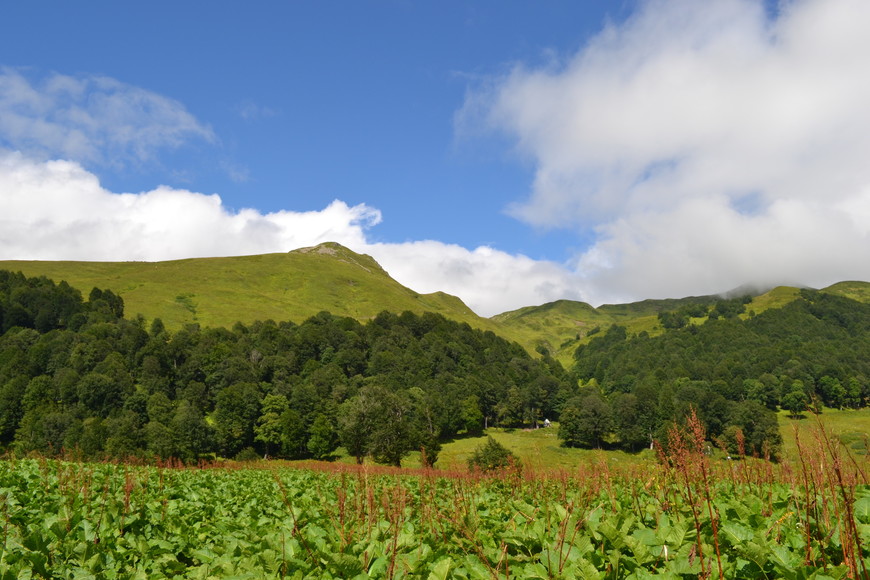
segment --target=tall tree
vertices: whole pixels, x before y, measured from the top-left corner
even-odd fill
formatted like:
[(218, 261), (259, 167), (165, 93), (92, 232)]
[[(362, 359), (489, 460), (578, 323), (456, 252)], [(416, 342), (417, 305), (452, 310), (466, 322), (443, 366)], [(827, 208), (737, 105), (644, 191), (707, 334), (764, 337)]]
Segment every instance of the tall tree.
[(262, 400), (261, 413), (255, 428), (255, 439), (263, 443), (265, 447), (265, 452), (267, 456), (280, 449), (285, 432), (282, 417), (289, 408), (289, 403), (286, 397), (282, 395), (267, 394)]
[(315, 459), (324, 459), (331, 455), (336, 449), (338, 445), (338, 438), (333, 426), (333, 422), (330, 418), (323, 414), (318, 414), (310, 428), (310, 436), (307, 443), (307, 447), (309, 451)]
[(215, 423), (217, 442), (225, 456), (233, 456), (246, 447), (251, 447), (254, 443), (254, 426), (260, 414), (260, 392), (258, 386), (252, 383), (237, 383), (222, 390), (217, 396), (215, 411)]
[(606, 400), (597, 394), (591, 394), (580, 398), (576, 398), (569, 401), (560, 418), (560, 424), (559, 435), (568, 446), (600, 448), (604, 439), (613, 429), (612, 411)]

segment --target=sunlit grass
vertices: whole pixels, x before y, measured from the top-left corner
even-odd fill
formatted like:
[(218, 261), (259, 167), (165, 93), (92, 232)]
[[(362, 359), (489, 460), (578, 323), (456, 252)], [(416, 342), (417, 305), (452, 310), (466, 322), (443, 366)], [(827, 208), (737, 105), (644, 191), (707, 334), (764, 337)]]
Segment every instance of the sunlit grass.
[(475, 314), (457, 298), (443, 293), (419, 294), (395, 281), (369, 256), (357, 254), (337, 245), (325, 245), (325, 251), (297, 251), (281, 254), (218, 258), (204, 258), (156, 262), (92, 262), (0, 261), (0, 269), (19, 271), (30, 277), (44, 275), (57, 282), (64, 280), (82, 292), (85, 300), (93, 287), (113, 290), (124, 299), (127, 319), (142, 314), (148, 322), (160, 317), (168, 329), (177, 330), (191, 322), (202, 326), (231, 328), (238, 321), (248, 324), (257, 320), (292, 321), (298, 323), (322, 311), (366, 321), (385, 309), (397, 313), (407, 310), (417, 313), (434, 312), (483, 330), (500, 330), (496, 324)]
[[(460, 471), (466, 470), (468, 460), (477, 448), (485, 443), (488, 436), (492, 437), (519, 458), (523, 466), (537, 472), (552, 470), (573, 470), (592, 463), (606, 462), (611, 466), (621, 466), (647, 463), (655, 460), (653, 452), (648, 450), (635, 454), (626, 453), (621, 451), (608, 451), (592, 449), (580, 449), (563, 447), (557, 436), (558, 425), (554, 423), (551, 427), (535, 429), (512, 429), (490, 428), (480, 437), (460, 437), (444, 443), (435, 467), (441, 470)], [(416, 468), (421, 465), (419, 452), (412, 452), (403, 459), (402, 466), (408, 468)], [(354, 458), (347, 455), (343, 448), (339, 448), (334, 459), (341, 463), (354, 463)], [(371, 460), (367, 458), (366, 463), (371, 464)]]
[(797, 460), (799, 455), (795, 437), (795, 432), (804, 441), (812, 440), (821, 425), (834, 437), (848, 440), (870, 438), (870, 408), (854, 410), (841, 410), (825, 408), (821, 414), (817, 415), (807, 412), (797, 419), (790, 418), (788, 411), (781, 411), (778, 416), (780, 428), (783, 439), (783, 457), (792, 460)]
[(646, 461), (651, 456), (644, 454), (634, 455), (618, 451), (586, 450), (562, 447), (557, 436), (557, 425), (553, 424), (550, 428), (505, 430), (494, 428), (488, 430), (486, 436), (470, 438), (462, 438), (445, 444), (439, 456), (438, 466), (442, 468), (459, 468), (464, 467), (476, 448), (485, 443), (487, 436), (491, 436), (498, 442), (515, 454), (519, 458), (523, 465), (536, 471), (543, 471), (551, 469), (574, 469), (583, 464), (605, 460), (613, 464), (636, 463)]
[[(485, 444), (487, 436), (491, 436), (517, 456), (524, 465), (536, 471), (559, 470), (573, 470), (591, 463), (607, 462), (610, 466), (641, 465), (656, 463), (655, 452), (648, 450), (633, 454), (621, 451), (567, 448), (562, 446), (557, 436), (558, 424), (554, 422), (550, 428), (528, 429), (511, 429), (491, 428), (481, 437), (460, 437), (444, 443), (435, 467), (446, 470), (465, 470), (469, 459), (477, 447)], [(820, 423), (835, 439), (844, 436), (845, 441), (857, 446), (859, 441), (870, 440), (870, 408), (857, 410), (826, 409), (818, 416), (806, 413), (799, 419), (791, 419), (785, 411), (779, 413), (778, 420), (783, 440), (782, 459), (786, 461), (798, 461), (798, 450), (795, 438), (795, 427), (802, 441), (809, 441), (815, 437)], [(419, 452), (411, 452), (402, 462), (403, 467), (415, 468), (420, 466)], [(339, 449), (335, 460), (344, 463), (353, 463), (354, 459)], [(719, 457), (718, 451), (714, 456)]]

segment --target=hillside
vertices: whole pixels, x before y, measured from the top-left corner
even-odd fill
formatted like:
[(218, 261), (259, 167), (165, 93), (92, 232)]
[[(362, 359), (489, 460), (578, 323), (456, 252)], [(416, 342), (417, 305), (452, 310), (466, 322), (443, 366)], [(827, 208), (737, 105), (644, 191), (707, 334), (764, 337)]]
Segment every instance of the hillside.
[[(581, 384), (594, 387), (579, 406), (584, 408), (594, 401), (602, 414), (616, 416), (616, 437), (626, 449), (637, 448), (654, 436), (663, 438), (662, 417), (686, 416), (694, 411), (714, 441), (720, 435), (732, 453), (738, 426), (748, 441), (763, 432), (772, 448), (777, 446), (776, 421), (769, 411), (787, 411), (790, 416), (800, 417), (810, 409), (835, 408), (864, 409), (870, 402), (870, 305), (832, 292), (802, 289), (783, 306), (738, 316), (736, 307), (722, 314), (719, 303), (702, 324), (671, 324), (657, 335), (631, 335), (624, 327), (614, 326), (596, 336), (576, 351), (572, 373)], [(559, 416), (562, 427), (568, 422), (568, 404)], [(662, 317), (662, 327), (676, 318)], [(775, 295), (784, 298), (789, 294), (779, 289)], [(758, 440), (756, 450), (764, 447)]]
[(567, 300), (560, 300), (538, 306), (530, 306), (496, 315), (491, 318), (502, 327), (501, 332), (512, 337), (529, 350), (545, 349), (564, 362), (570, 362), (573, 349), (588, 335), (603, 327), (609, 326), (613, 321), (611, 317), (586, 303)]
[(858, 281), (843, 281), (830, 286), (824, 289), (825, 292), (849, 298), (861, 302), (870, 303), (870, 283)]
[[(624, 326), (630, 335), (645, 332), (651, 336), (656, 336), (664, 332), (658, 317), (659, 312), (672, 312), (691, 305), (713, 306), (724, 299), (735, 298), (744, 293), (752, 294), (753, 298), (745, 307), (744, 319), (772, 308), (780, 308), (796, 299), (799, 294), (799, 287), (780, 286), (760, 293), (748, 287), (741, 288), (723, 295), (694, 296), (677, 299), (651, 299), (625, 304), (606, 304), (595, 308), (586, 303), (567, 300), (561, 300), (539, 306), (526, 307), (497, 315), (491, 318), (502, 326), (502, 336), (508, 336), (524, 345), (529, 350), (544, 348), (567, 367), (572, 363), (572, 355), (577, 346), (586, 343), (613, 324)], [(820, 291), (845, 297), (861, 302), (870, 303), (870, 282), (840, 282)], [(694, 323), (701, 323), (706, 318), (697, 318)]]
[[(618, 448), (634, 453), (667, 436), (668, 424), (696, 413), (711, 438), (723, 438), (731, 454), (740, 449), (739, 429), (752, 453), (778, 455), (780, 444), (775, 412), (786, 409), (793, 417), (812, 407), (862, 408), (870, 404), (870, 305), (830, 291), (778, 288), (753, 299), (746, 297), (652, 301), (600, 308), (564, 301), (500, 315), (502, 327), (523, 324), (531, 341), (547, 332), (575, 332), (573, 361), (568, 370), (546, 358), (534, 360), (520, 346), (437, 313), (382, 312), (363, 322), (321, 311), (298, 324), (265, 322), (218, 327), (186, 326), (176, 331), (125, 319), (123, 301), (110, 289), (88, 291), (88, 299), (67, 284), (0, 270), (0, 444), (39, 452), (101, 441), (89, 454), (124, 455), (131, 451), (171, 455), (175, 435), (194, 425), (202, 437), (188, 444), (187, 457), (217, 452), (228, 458), (252, 447), (255, 454), (273, 454), (279, 442), (286, 457), (326, 456), (336, 448), (335, 420), (340, 417), (348, 430), (343, 444), (356, 459), (370, 453), (379, 461), (398, 465), (401, 458), (378, 447), (380, 440), (414, 442), (403, 453), (425, 445), (430, 460), (439, 449), (439, 440), (490, 426), (525, 427), (551, 418), (559, 420), (559, 436), (568, 447)], [(364, 287), (362, 273), (390, 280), (374, 261), (332, 244), (295, 253), (304, 260), (313, 258), (330, 273), (350, 267), (358, 276), (344, 285)], [(367, 421), (375, 411), (384, 417), (384, 436), (362, 450), (349, 449), (369, 429)], [(621, 316), (624, 323), (652, 325), (653, 332), (632, 332), (627, 325), (587, 326)], [(409, 417), (402, 433), (389, 432), (396, 414)], [(865, 284), (849, 283), (833, 289), (862, 295)], [(278, 441), (270, 433), (279, 426), (294, 438)], [(450, 303), (451, 297), (435, 294), (431, 303)], [(84, 437), (85, 422), (96, 430)], [(289, 426), (307, 425), (300, 435)], [(311, 268), (294, 277), (305, 279)]]
[(560, 366), (532, 357), (519, 345), (435, 313), (382, 312), (366, 322), (321, 312), (298, 324), (263, 321), (223, 328), (204, 328), (191, 324), (173, 333), (160, 324), (143, 325), (123, 317), (123, 303), (111, 290), (92, 290), (86, 300), (67, 284), (0, 270), (0, 453), (9, 449), (48, 454), (74, 449), (91, 458), (147, 455), (195, 460), (211, 453), (233, 458), (247, 449), (247, 455), (293, 458), (326, 458), (335, 452), (339, 443), (360, 462), (368, 456), (397, 467), (410, 451), (421, 451), (431, 464), (436, 460), (441, 440), (453, 438), (461, 431), (477, 434), (494, 422), (511, 427), (535, 426), (544, 417), (556, 417), (558, 405), (577, 387)]
[[(86, 295), (94, 287), (113, 289), (124, 299), (128, 318), (141, 314), (148, 320), (160, 317), (169, 329), (178, 329), (189, 323), (229, 327), (238, 321), (245, 323), (267, 319), (300, 322), (322, 311), (366, 321), (382, 311), (435, 312), (478, 329), (489, 330), (509, 340), (516, 341), (532, 353), (544, 349), (568, 367), (576, 348), (613, 324), (624, 325), (630, 335), (645, 332), (653, 336), (663, 332), (657, 314), (696, 304), (711, 306), (724, 298), (714, 295), (667, 299), (653, 299), (625, 304), (606, 304), (595, 308), (583, 302), (562, 300), (503, 313), (488, 319), (479, 317), (458, 298), (441, 292), (420, 294), (398, 283), (370, 256), (358, 254), (336, 243), (327, 243), (286, 253), (222, 258), (201, 258), (153, 262), (0, 261), (0, 270), (20, 271), (27, 276), (46, 276), (57, 281), (65, 280)], [(724, 295), (728, 297), (750, 292), (754, 297), (743, 317), (783, 306), (796, 298), (799, 288), (780, 287), (761, 293), (745, 286)], [(840, 282), (822, 291), (870, 303), (870, 282)]]
[(643, 332), (654, 334), (661, 332), (657, 316), (659, 312), (671, 311), (690, 304), (712, 305), (723, 298), (716, 296), (702, 296), (676, 299), (647, 300), (625, 304), (606, 304), (596, 308), (582, 302), (562, 300), (534, 307), (527, 307), (497, 315), (491, 318), (503, 326), (503, 333), (510, 336), (531, 350), (544, 348), (565, 365), (571, 364), (573, 352), (578, 345), (586, 343), (599, 332), (614, 324), (625, 326), (631, 334)]
[(190, 323), (212, 326), (230, 327), (237, 321), (248, 323), (258, 320), (292, 321), (298, 323), (322, 311), (363, 321), (370, 319), (383, 310), (440, 313), (446, 317), (485, 330), (496, 330), (496, 325), (472, 312), (460, 299), (443, 293), (419, 294), (399, 284), (370, 256), (357, 254), (339, 244), (325, 243), (316, 247), (300, 249), (289, 253), (219, 258), (199, 258), (156, 262), (0, 261), (0, 269), (23, 272), (26, 276), (45, 276), (57, 281), (64, 280), (86, 296), (93, 287), (110, 288), (124, 299), (128, 318), (141, 314), (147, 319), (161, 318), (168, 329), (179, 329)]

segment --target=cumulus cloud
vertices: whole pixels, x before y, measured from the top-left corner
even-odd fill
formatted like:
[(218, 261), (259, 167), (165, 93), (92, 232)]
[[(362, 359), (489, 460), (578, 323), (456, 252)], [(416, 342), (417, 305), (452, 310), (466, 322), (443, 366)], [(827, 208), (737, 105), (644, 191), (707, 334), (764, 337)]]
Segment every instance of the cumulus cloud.
[(848, 278), (870, 279), (870, 108), (870, 76), (865, 71), (870, 48), (870, 4), (863, 0), (795, 0), (782, 3), (773, 15), (758, 0), (645, 0), (626, 22), (608, 25), (573, 56), (539, 69), (520, 65), (470, 95), (459, 117), (460, 125), (486, 126), (507, 134), (537, 167), (530, 196), (508, 208), (515, 217), (542, 228), (595, 228), (598, 241), (576, 258), (576, 267), (591, 302), (716, 292), (747, 282), (825, 284)]
[(426, 293), (441, 291), (458, 296), (478, 314), (488, 316), (525, 306), (537, 305), (560, 299), (582, 300), (577, 277), (560, 265), (552, 262), (534, 260), (525, 256), (510, 254), (485, 246), (470, 250), (461, 246), (434, 241), (420, 241), (401, 244), (373, 244), (366, 248), (367, 253), (373, 255), (392, 276), (417, 291)]
[(398, 244), (369, 243), (366, 232), (381, 221), (381, 212), (364, 204), (350, 206), (338, 199), (319, 211), (262, 213), (252, 208), (234, 212), (224, 206), (220, 197), (162, 186), (150, 191), (138, 193), (114, 193), (103, 188), (96, 176), (74, 161), (38, 161), (17, 152), (0, 152), (0, 259), (115, 261), (137, 260), (154, 261), (195, 257), (245, 255), (286, 251), (332, 241), (375, 257), (396, 280), (419, 292), (445, 291), (459, 296), (480, 315), (491, 315), (510, 309), (572, 295), (572, 275), (556, 264), (541, 262), (484, 247), (473, 250), (433, 241)]
[[(76, 77), (54, 74), (34, 81), (17, 69), (0, 68), (0, 148), (0, 187), (0, 259), (145, 261), (282, 252), (330, 241), (373, 255), (398, 281), (420, 292), (446, 291), (459, 296), (477, 312), (487, 315), (572, 294), (569, 272), (556, 264), (539, 262), (484, 247), (471, 250), (434, 241), (399, 244), (368, 243), (367, 231), (381, 221), (381, 212), (364, 204), (350, 206), (338, 199), (320, 211), (280, 211), (266, 214), (254, 209), (230, 210), (218, 196), (162, 186), (140, 193), (117, 193), (105, 189), (87, 167), (149, 162), (161, 149), (178, 147), (190, 139), (216, 140), (210, 128), (199, 123), (179, 102), (105, 77)], [(238, 106), (238, 115), (247, 120), (265, 119), (278, 113), (249, 101)], [(225, 159), (220, 165), (234, 182), (249, 181), (248, 169)]]
[[(192, 139), (214, 141), (216, 136), (175, 101), (111, 79), (52, 75), (36, 80), (15, 69), (0, 69), (0, 145), (17, 152), (0, 152), (0, 257), (15, 259), (148, 260), (280, 252), (331, 240), (372, 255), (400, 282), (420, 292), (445, 291), (456, 295), (483, 316), (566, 297), (597, 303), (720, 292), (746, 283), (826, 285), (844, 279), (870, 279), (870, 77), (865, 72), (870, 49), (870, 4), (864, 0), (790, 0), (771, 14), (761, 0), (641, 0), (634, 14), (623, 22), (610, 24), (573, 54), (538, 68), (520, 65), (469, 94), (457, 126), (474, 135), (481, 127), (505, 133), (534, 164), (535, 175), (528, 198), (508, 207), (512, 215), (538, 228), (574, 228), (596, 232), (595, 241), (566, 266), (484, 247), (469, 249), (436, 241), (372, 243), (367, 233), (382, 220), (378, 209), (335, 201), (320, 211), (263, 213), (255, 209), (229, 210), (218, 196), (165, 187), (138, 193), (108, 192), (84, 166), (147, 162), (161, 149), (177, 147)], [(276, 112), (247, 102), (237, 110), (244, 119), (259, 120)], [(229, 164), (224, 166), (239, 182), (248, 179), (247, 169)]]
[(36, 161), (18, 153), (0, 154), (0, 255), (7, 259), (72, 260), (163, 260), (192, 257), (241, 255), (282, 251), (332, 240), (352, 247), (365, 244), (364, 229), (381, 221), (380, 212), (363, 204), (351, 207), (337, 200), (320, 211), (303, 212), (281, 211), (263, 214), (252, 208), (234, 212), (224, 206), (220, 197), (162, 186), (148, 192), (116, 194), (102, 188), (96, 176), (72, 161)]
[(215, 141), (214, 132), (190, 114), (181, 103), (161, 95), (103, 76), (72, 76), (52, 74), (36, 79), (29, 78), (20, 70), (2, 66), (0, 70), (0, 142), (8, 148), (46, 157), (60, 157), (98, 165), (120, 165), (152, 161), (158, 150), (176, 148), (191, 140)]

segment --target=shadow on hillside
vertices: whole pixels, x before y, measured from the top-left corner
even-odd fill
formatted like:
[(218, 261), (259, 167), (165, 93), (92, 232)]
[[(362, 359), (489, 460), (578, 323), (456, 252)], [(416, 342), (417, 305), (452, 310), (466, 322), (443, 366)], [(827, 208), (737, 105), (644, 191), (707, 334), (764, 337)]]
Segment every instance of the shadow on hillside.
[(806, 413), (800, 413), (796, 414), (788, 414), (785, 416), (789, 419), (794, 420), (804, 420), (808, 418)]
[(479, 433), (466, 433), (468, 432), (459, 433), (449, 437), (443, 437), (439, 438), (440, 443), (444, 444), (451, 443), (468, 439), (477, 439), (482, 438), (486, 436), (486, 431)]

